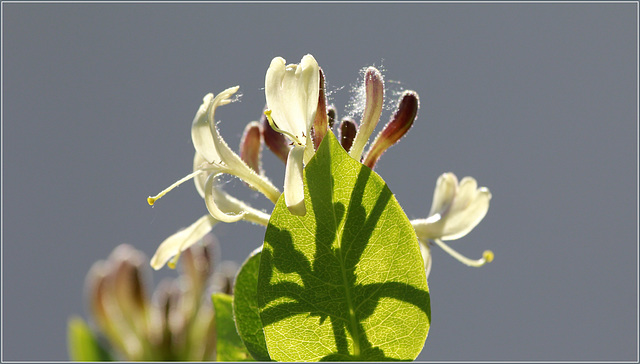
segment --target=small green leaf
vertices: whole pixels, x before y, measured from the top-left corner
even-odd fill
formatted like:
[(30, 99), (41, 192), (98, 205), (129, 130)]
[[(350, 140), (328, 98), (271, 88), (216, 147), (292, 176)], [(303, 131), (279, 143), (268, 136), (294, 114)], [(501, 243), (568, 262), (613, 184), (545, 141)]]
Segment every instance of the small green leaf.
[(247, 349), (254, 359), (261, 361), (270, 361), (271, 359), (268, 352), (260, 318), (257, 296), (257, 290), (258, 276), (260, 261), (260, 251), (254, 251), (250, 257), (244, 262), (237, 275), (235, 282), (233, 304), (236, 327), (239, 334)]
[(85, 321), (79, 317), (71, 317), (68, 322), (68, 331), (67, 335), (69, 356), (72, 361), (81, 361), (85, 362), (92, 361), (109, 361), (113, 360), (110, 354), (102, 347)]
[(267, 228), (261, 258), (258, 282), (258, 301), (268, 350), (272, 359), (280, 361), (361, 360), (411, 360), (416, 358), (424, 345), (430, 324), (430, 300), (423, 261), (416, 236), (409, 220), (382, 178), (370, 169), (347, 155), (332, 133), (328, 133), (304, 172), (306, 216), (293, 216), (286, 207), (283, 196), (277, 202)]
[(211, 296), (215, 311), (216, 333), (216, 340), (217, 361), (245, 361), (251, 358), (237, 332), (232, 314), (232, 296), (222, 293), (215, 293)]

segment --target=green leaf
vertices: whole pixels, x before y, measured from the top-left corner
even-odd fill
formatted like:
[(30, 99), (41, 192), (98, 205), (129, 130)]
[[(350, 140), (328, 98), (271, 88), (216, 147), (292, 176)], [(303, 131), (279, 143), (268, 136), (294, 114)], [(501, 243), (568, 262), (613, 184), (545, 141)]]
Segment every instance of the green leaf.
[(430, 324), (430, 300), (423, 261), (415, 233), (407, 217), (382, 178), (370, 169), (348, 156), (332, 133), (328, 133), (304, 171), (306, 215), (302, 217), (289, 214), (282, 195), (277, 202), (268, 225), (262, 252), (258, 282), (258, 301), (268, 350), (272, 359), (280, 361), (407, 360), (415, 359), (424, 345)]
[(215, 312), (216, 334), (216, 340), (217, 361), (245, 361), (251, 358), (237, 332), (232, 314), (232, 296), (222, 293), (215, 293), (211, 296)]
[(68, 322), (68, 330), (67, 335), (69, 356), (72, 361), (109, 361), (113, 360), (110, 354), (102, 347), (85, 321), (79, 317), (71, 317)]
[(271, 359), (268, 352), (259, 314), (257, 295), (257, 291), (258, 275), (260, 263), (260, 251), (256, 250), (249, 256), (240, 269), (236, 277), (234, 288), (234, 292), (233, 305), (237, 331), (249, 352), (253, 358), (259, 361), (270, 361)]

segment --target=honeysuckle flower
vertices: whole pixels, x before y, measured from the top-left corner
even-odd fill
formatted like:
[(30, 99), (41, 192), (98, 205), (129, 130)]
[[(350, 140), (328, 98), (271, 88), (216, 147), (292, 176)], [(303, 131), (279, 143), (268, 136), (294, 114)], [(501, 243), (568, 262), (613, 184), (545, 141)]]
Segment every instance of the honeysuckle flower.
[(196, 150), (193, 165), (193, 172), (173, 184), (157, 195), (148, 198), (148, 203), (152, 205), (169, 191), (186, 181), (193, 178), (198, 192), (204, 200), (211, 218), (201, 218), (188, 228), (169, 237), (160, 246), (151, 264), (156, 269), (160, 269), (172, 256), (176, 257), (169, 266), (174, 266), (181, 252), (189, 247), (205, 234), (219, 221), (228, 223), (244, 220), (264, 225), (268, 223), (269, 215), (263, 212), (252, 208), (243, 202), (232, 197), (215, 185), (216, 178), (222, 174), (229, 174), (239, 177), (251, 187), (261, 192), (275, 204), (281, 192), (265, 177), (257, 173), (234, 152), (221, 137), (217, 129), (214, 117), (216, 107), (232, 102), (231, 97), (238, 90), (237, 86), (225, 90), (214, 97), (213, 94), (207, 94), (197, 112), (192, 124), (192, 140)]
[(299, 64), (286, 64), (285, 58), (277, 57), (272, 60), (265, 77), (265, 93), (268, 110), (265, 112), (273, 129), (287, 136), (294, 145), (289, 151), (285, 172), (284, 191), (285, 203), (292, 214), (303, 215), (307, 212), (304, 203), (303, 172), (303, 165), (310, 160), (314, 152), (311, 136), (311, 129), (315, 120), (318, 104), (320, 84), (319, 67), (314, 57), (308, 54), (304, 56)]
[(431, 240), (455, 258), (466, 265), (478, 267), (493, 260), (493, 253), (488, 250), (483, 253), (483, 257), (477, 260), (472, 260), (462, 255), (447, 245), (443, 241), (458, 239), (468, 234), (484, 217), (488, 211), (491, 192), (485, 187), (478, 188), (476, 180), (471, 177), (465, 177), (458, 183), (457, 177), (452, 173), (444, 173), (438, 179), (434, 193), (431, 211), (426, 219), (411, 220), (419, 241), (424, 247), (422, 251), (425, 257), (425, 267), (430, 269), (431, 259), (428, 244)]

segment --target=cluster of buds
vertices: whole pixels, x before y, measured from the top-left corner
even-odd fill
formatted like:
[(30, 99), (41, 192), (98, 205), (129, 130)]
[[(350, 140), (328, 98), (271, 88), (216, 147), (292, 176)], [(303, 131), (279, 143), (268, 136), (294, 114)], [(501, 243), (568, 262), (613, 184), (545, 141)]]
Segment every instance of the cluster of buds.
[[(274, 58), (266, 72), (265, 81), (266, 107), (259, 122), (253, 121), (246, 126), (240, 145), (240, 155), (233, 152), (218, 132), (214, 116), (216, 108), (234, 101), (231, 97), (238, 91), (238, 86), (227, 89), (216, 96), (207, 94), (192, 123), (191, 136), (196, 150), (192, 172), (157, 195), (147, 198), (150, 205), (182, 182), (193, 178), (198, 192), (204, 199), (209, 213), (191, 225), (166, 239), (159, 247), (150, 264), (156, 270), (167, 264), (174, 267), (181, 253), (205, 235), (219, 222), (234, 222), (242, 220), (266, 226), (270, 217), (268, 213), (255, 209), (223, 191), (215, 182), (217, 177), (224, 173), (236, 176), (275, 203), (282, 193), (266, 177), (261, 167), (262, 143), (286, 164), (283, 190), (285, 203), (292, 214), (302, 216), (306, 214), (304, 199), (303, 168), (312, 158), (324, 137), (334, 126), (337, 117), (335, 107), (327, 103), (324, 73), (313, 56), (308, 54), (297, 64), (289, 64), (281, 57)], [(456, 239), (465, 235), (477, 225), (487, 212), (491, 195), (485, 187), (478, 189), (474, 179), (466, 176), (459, 185), (455, 175), (448, 173), (441, 176), (435, 191), (432, 210), (428, 218), (412, 221), (425, 259), (425, 268), (429, 273), (431, 265), (430, 244), (435, 243), (457, 259), (470, 266), (479, 266), (494, 259), (490, 251), (485, 252), (482, 259), (474, 261), (464, 257), (446, 245), (443, 241)], [(337, 126), (340, 143), (352, 158), (373, 169), (383, 153), (402, 138), (412, 126), (418, 114), (419, 98), (415, 91), (408, 90), (403, 92), (389, 121), (381, 130), (365, 152), (368, 142), (380, 119), (384, 104), (384, 78), (374, 66), (365, 70), (361, 90), (364, 97), (364, 106), (359, 124), (351, 117), (343, 117)]]
[(174, 279), (164, 279), (150, 297), (147, 260), (143, 253), (128, 245), (117, 246), (108, 259), (94, 263), (87, 276), (85, 292), (89, 310), (97, 332), (112, 357), (128, 361), (195, 361), (216, 360), (216, 339), (214, 313), (210, 295), (212, 291), (231, 293), (232, 281), (236, 269), (225, 261), (214, 273), (214, 261), (217, 244), (213, 235), (206, 235), (203, 244), (196, 244), (183, 253), (181, 276)]

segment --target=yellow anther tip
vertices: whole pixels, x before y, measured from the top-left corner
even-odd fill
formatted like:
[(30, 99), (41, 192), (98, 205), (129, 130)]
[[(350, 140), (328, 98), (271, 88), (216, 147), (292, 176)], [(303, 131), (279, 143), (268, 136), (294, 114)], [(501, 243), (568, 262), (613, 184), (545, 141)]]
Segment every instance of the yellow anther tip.
[(483, 252), (483, 257), (487, 263), (489, 263), (493, 261), (494, 257), (494, 253), (490, 250), (487, 250)]
[(172, 261), (169, 261), (167, 264), (167, 266), (171, 269), (175, 269), (176, 267), (176, 263)]
[(264, 114), (269, 117), (271, 115), (272, 111), (269, 109), (268, 109), (264, 111)]
[(147, 200), (148, 204), (151, 206), (153, 206), (156, 200), (156, 199), (152, 197), (148, 197)]

